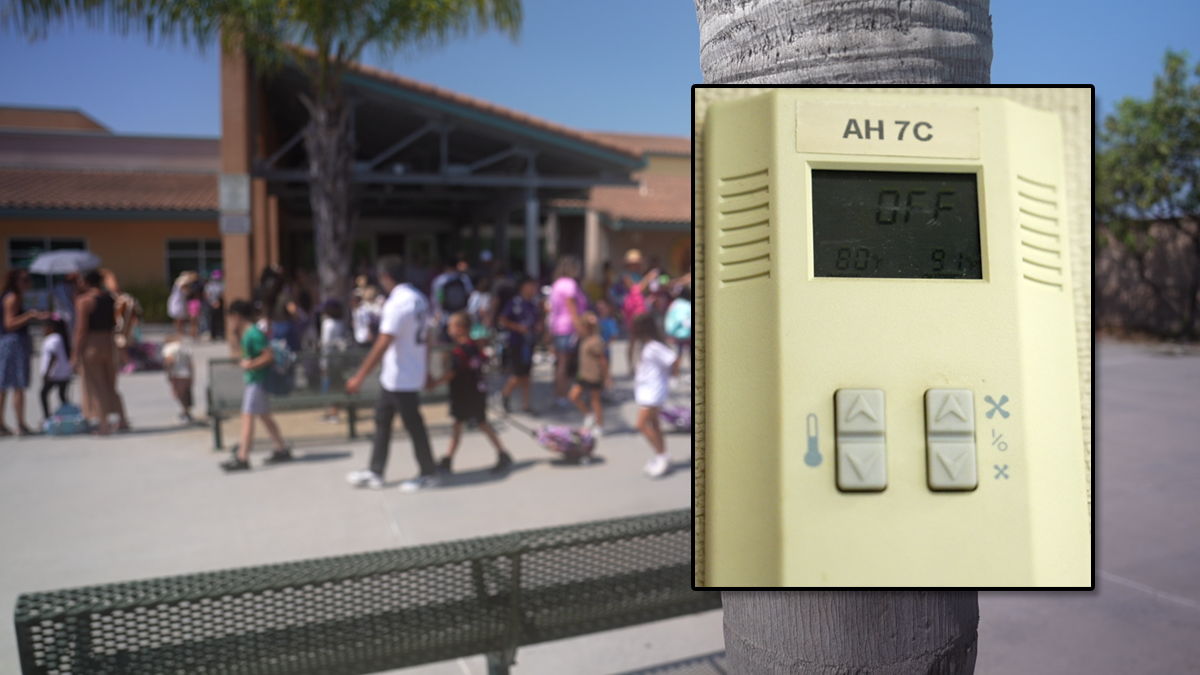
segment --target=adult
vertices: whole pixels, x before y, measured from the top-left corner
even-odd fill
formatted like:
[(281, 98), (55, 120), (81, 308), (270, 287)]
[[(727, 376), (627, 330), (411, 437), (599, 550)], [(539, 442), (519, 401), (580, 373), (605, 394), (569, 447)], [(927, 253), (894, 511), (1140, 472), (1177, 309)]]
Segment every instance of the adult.
[(0, 324), (0, 436), (9, 436), (14, 433), (3, 425), (3, 407), (9, 390), (13, 390), (13, 409), (18, 423), (17, 434), (23, 436), (32, 433), (25, 423), (24, 390), (29, 387), (32, 344), (28, 327), (32, 320), (45, 320), (50, 314), (34, 310), (24, 311), (22, 294), (30, 289), (31, 283), (28, 271), (23, 269), (11, 269), (7, 272), (0, 294), (0, 302), (3, 308), (3, 320)]
[(88, 420), (99, 419), (97, 432), (102, 435), (110, 434), (109, 415), (116, 414), (119, 418), (118, 430), (129, 430), (122, 399), (116, 389), (117, 366), (116, 347), (113, 334), (115, 326), (115, 298), (103, 288), (101, 274), (94, 270), (83, 275), (79, 294), (76, 299), (76, 328), (71, 359), (73, 369), (81, 375), (83, 414)]
[(425, 425), (419, 409), (419, 392), (427, 383), (427, 322), (430, 310), (427, 300), (411, 283), (399, 283), (405, 278), (403, 261), (399, 256), (389, 255), (380, 258), (377, 265), (379, 281), (387, 296), (383, 309), (378, 336), (371, 350), (355, 375), (348, 380), (345, 387), (347, 393), (353, 395), (358, 393), (366, 376), (381, 362), (380, 384), (382, 390), (376, 406), (372, 457), (368, 470), (352, 472), (346, 478), (353, 485), (379, 489), (383, 487), (383, 478), (388, 456), (394, 417), (398, 413), (413, 442), (415, 455), (420, 467), (420, 476), (401, 483), (401, 490), (410, 491), (436, 487), (439, 481)]
[(584, 330), (582, 315), (587, 308), (587, 300), (577, 280), (582, 272), (582, 267), (578, 258), (572, 255), (564, 255), (559, 260), (554, 273), (555, 280), (550, 289), (548, 323), (556, 357), (555, 392), (557, 406), (565, 408), (570, 405), (566, 395), (571, 384), (569, 367), (572, 354), (577, 344), (578, 337)]

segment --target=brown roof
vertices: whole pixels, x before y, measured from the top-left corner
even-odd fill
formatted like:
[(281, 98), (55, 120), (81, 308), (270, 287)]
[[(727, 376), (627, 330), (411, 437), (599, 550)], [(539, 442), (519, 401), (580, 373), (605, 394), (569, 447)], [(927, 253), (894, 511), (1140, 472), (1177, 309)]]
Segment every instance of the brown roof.
[(589, 203), (590, 207), (616, 220), (625, 220), (645, 222), (687, 222), (691, 220), (691, 195), (692, 181), (690, 176), (658, 175), (634, 173), (633, 177), (639, 181), (639, 186), (631, 187), (597, 186), (592, 188)]
[[(404, 77), (354, 61), (348, 66), (348, 70), (446, 101), (498, 116), (538, 129), (603, 148), (610, 151), (636, 158), (640, 158), (643, 154), (626, 144), (613, 140), (602, 134), (577, 130), (479, 99)], [(301, 49), (301, 53), (312, 55), (311, 50)]]
[(0, 107), (0, 128), (15, 128), (37, 130), (94, 131), (108, 133), (110, 131), (80, 110), (24, 108), (16, 107)]
[(106, 170), (78, 171), (0, 168), (0, 209), (62, 209), (216, 211), (218, 207), (217, 175), (213, 174), (139, 172)]
[(692, 151), (692, 142), (691, 137), (608, 132), (592, 132), (597, 135), (619, 144), (627, 146), (639, 154), (662, 154), (690, 156)]

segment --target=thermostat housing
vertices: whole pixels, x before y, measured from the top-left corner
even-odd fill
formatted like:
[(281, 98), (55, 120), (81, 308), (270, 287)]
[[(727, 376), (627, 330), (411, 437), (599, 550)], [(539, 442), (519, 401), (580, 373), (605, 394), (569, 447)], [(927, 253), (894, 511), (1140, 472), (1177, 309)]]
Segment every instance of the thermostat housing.
[(704, 133), (704, 202), (706, 286), (706, 422), (705, 585), (711, 587), (1091, 587), (1091, 539), (1059, 117), (999, 98), (785, 89), (709, 106)]

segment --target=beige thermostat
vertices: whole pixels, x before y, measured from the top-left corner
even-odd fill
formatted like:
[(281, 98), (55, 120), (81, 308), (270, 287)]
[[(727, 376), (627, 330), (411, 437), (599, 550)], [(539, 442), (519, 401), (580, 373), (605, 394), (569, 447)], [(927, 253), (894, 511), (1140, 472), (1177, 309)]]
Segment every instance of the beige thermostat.
[(783, 89), (709, 106), (704, 133), (704, 196), (706, 288), (706, 388), (705, 585), (711, 587), (1091, 587), (1091, 539), (1064, 188), (1061, 130), (1058, 116), (997, 98)]

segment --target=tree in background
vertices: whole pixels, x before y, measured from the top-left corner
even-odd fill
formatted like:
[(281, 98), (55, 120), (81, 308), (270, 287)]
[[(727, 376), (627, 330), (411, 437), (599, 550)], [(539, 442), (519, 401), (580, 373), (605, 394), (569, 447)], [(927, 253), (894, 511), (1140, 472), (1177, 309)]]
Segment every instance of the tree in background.
[(1189, 72), (1187, 53), (1166, 52), (1163, 74), (1156, 75), (1150, 100), (1122, 99), (1103, 123), (1096, 148), (1096, 240), (1099, 246), (1121, 245), (1135, 263), (1138, 275), (1162, 306), (1169, 307), (1177, 317), (1171, 332), (1192, 340), (1196, 335), (1196, 321), (1199, 315), (1200, 272), (1195, 269), (1173, 269), (1167, 279), (1155, 273), (1150, 258), (1156, 242), (1150, 227), (1168, 228), (1171, 240), (1185, 240), (1195, 260), (1200, 260), (1200, 62)]
[(194, 41), (203, 49), (219, 35), (226, 53), (245, 52), (259, 74), (269, 74), (291, 64), (307, 76), (311, 89), (300, 97), (310, 116), (304, 131), (321, 298), (338, 298), (348, 307), (355, 222), (351, 184), (354, 153), (350, 109), (342, 87), (342, 75), (370, 47), (383, 57), (438, 46), (455, 37), (496, 27), (516, 39), (522, 19), (521, 0), (0, 0), (0, 27), (34, 39), (44, 38), (50, 28), (81, 16), (94, 25), (108, 25), (125, 36), (131, 31), (144, 32), (148, 39)]
[[(695, 0), (701, 40), (701, 67), (707, 84), (859, 83), (988, 84), (993, 42), (988, 0), (909, 0), (905, 2), (870, 0), (849, 3), (838, 0), (765, 0), (749, 3), (724, 0)], [(845, 592), (829, 591), (789, 592), (723, 592), (725, 643), (731, 672), (740, 675), (852, 673), (891, 674), (969, 675), (974, 672), (977, 650), (978, 600), (976, 591)]]
[(992, 34), (988, 0), (859, 0), (851, 3), (840, 0), (762, 0), (755, 2), (732, 2), (728, 0), (695, 0), (700, 36), (700, 62), (706, 84), (777, 84), (794, 83), (839, 84), (944, 83), (989, 84), (992, 55)]

